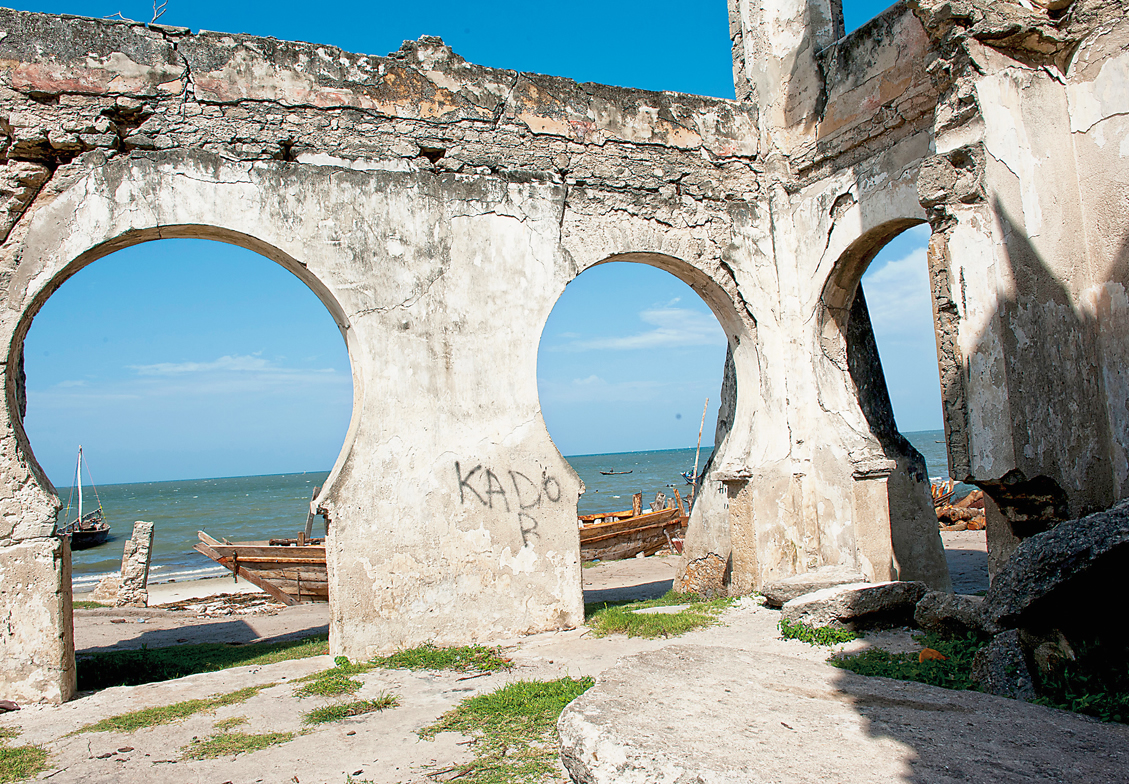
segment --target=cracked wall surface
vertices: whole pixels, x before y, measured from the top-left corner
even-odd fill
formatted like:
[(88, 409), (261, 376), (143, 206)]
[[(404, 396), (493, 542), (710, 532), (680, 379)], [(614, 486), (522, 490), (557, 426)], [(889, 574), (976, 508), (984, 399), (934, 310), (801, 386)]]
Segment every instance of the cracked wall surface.
[(537, 396), (536, 363), (540, 331), (565, 285), (592, 265), (612, 260), (651, 264), (686, 281), (712, 308), (729, 340), (723, 411), (703, 491), (692, 512), (684, 563), (724, 562), (725, 589), (736, 594), (823, 565), (847, 565), (873, 579), (921, 579), (942, 590), (949, 582), (920, 456), (898, 435), (858, 281), (880, 247), (910, 225), (931, 224), (930, 271), (952, 471), (987, 488), (996, 525), (1038, 526), (1125, 494), (1129, 418), (1124, 390), (1125, 253), (1125, 13), (1117, 2), (1083, 0), (1053, 12), (977, 0), (899, 4), (844, 38), (841, 9), (832, 0), (730, 0), (737, 101), (623, 89), (467, 64), (435, 37), (408, 43), (384, 58), (324, 46), (166, 27), (0, 10), (0, 356), (6, 367), (5, 404), (0, 412), (0, 569), (31, 575), (0, 595), (3, 697), (64, 700), (73, 692), (68, 552), (50, 536), (59, 504), (23, 433), (22, 341), (38, 309), (71, 274), (115, 249), (165, 237), (201, 237), (239, 244), (275, 260), (303, 280), (324, 302), (347, 342), (354, 382), (353, 418), (340, 456), (316, 503), (328, 516), (332, 652), (358, 658), (425, 641), (463, 643), (577, 625), (583, 618), (575, 508), (582, 486), (545, 431)]

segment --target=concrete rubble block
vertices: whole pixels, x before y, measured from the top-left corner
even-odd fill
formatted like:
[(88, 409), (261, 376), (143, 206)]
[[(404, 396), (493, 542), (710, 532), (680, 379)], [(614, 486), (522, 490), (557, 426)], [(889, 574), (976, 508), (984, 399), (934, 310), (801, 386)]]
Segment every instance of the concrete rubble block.
[(973, 661), (971, 679), (982, 691), (993, 695), (1028, 701), (1032, 700), (1036, 695), (1033, 680), (1027, 664), (1017, 630), (1010, 630), (995, 637), (992, 642), (977, 653)]
[(119, 573), (106, 574), (99, 582), (90, 596), (90, 600), (99, 603), (104, 604), (115, 605), (118, 600), (121, 587), (121, 577)]
[(116, 606), (127, 606), (146, 607), (148, 598), (147, 582), (150, 565), (154, 526), (152, 522), (136, 521), (132, 536), (125, 544), (120, 575), (120, 584), (118, 596), (115, 602)]
[(994, 577), (984, 602), (984, 615), (990, 622), (1006, 628), (1025, 626), (1045, 627), (1054, 618), (1066, 618), (1090, 605), (1089, 598), (1105, 588), (1119, 593), (1125, 565), (1129, 560), (1129, 501), (1124, 501), (1107, 510), (1058, 524), (1055, 528), (1023, 540)]
[[(589, 784), (827, 784), (872, 784), (876, 782), (982, 783), (1008, 781), (1124, 782), (1129, 763), (1129, 728), (1036, 705), (1002, 700), (979, 692), (946, 690), (918, 683), (860, 676), (825, 664), (768, 653), (706, 645), (677, 645), (623, 659), (602, 674), (595, 686), (565, 708), (558, 722), (562, 761), (574, 782)], [(671, 688), (672, 672), (693, 673)]]
[(716, 553), (710, 553), (702, 557), (691, 561), (686, 564), (685, 570), (675, 582), (675, 592), (686, 594), (695, 594), (705, 599), (711, 599), (728, 596), (728, 589), (725, 582), (727, 567), (726, 560)]
[(792, 599), (823, 589), (846, 584), (866, 582), (866, 577), (853, 568), (842, 566), (827, 566), (808, 572), (791, 576), (765, 585), (762, 590), (767, 607), (779, 608)]
[(915, 605), (927, 591), (925, 584), (920, 582), (891, 581), (879, 583), (854, 583), (827, 588), (792, 599), (783, 605), (783, 618), (793, 623), (800, 622), (814, 627), (831, 626), (848, 626), (890, 623), (899, 625), (908, 622), (912, 617)]
[(46, 538), (0, 548), (0, 659), (4, 664), (3, 692), (0, 697), (17, 703), (44, 702), (60, 703), (71, 698), (76, 690), (71, 594), (70, 547), (59, 538)]
[(997, 633), (1002, 630), (987, 622), (982, 613), (983, 597), (934, 591), (925, 594), (918, 602), (914, 611), (914, 623), (923, 630), (948, 635), (964, 635), (971, 632)]

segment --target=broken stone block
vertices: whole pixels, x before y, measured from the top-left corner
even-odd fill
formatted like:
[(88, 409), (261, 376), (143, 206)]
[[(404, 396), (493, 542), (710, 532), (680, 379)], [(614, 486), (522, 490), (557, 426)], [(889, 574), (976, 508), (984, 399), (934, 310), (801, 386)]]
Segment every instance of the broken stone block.
[(120, 575), (116, 573), (112, 574), (108, 574), (101, 579), (89, 598), (95, 602), (113, 605), (117, 602), (120, 590)]
[(765, 585), (762, 590), (767, 607), (779, 608), (792, 599), (826, 588), (853, 583), (865, 583), (867, 578), (852, 568), (841, 566), (826, 566), (812, 571), (782, 579)]
[(150, 565), (154, 523), (139, 521), (135, 523), (132, 537), (125, 545), (122, 562), (119, 591), (116, 606), (147, 606), (147, 582)]
[(801, 622), (814, 627), (829, 626), (849, 627), (879, 624), (905, 625), (912, 618), (915, 605), (927, 591), (925, 584), (920, 582), (893, 581), (880, 583), (854, 583), (827, 588), (792, 599), (783, 605), (783, 618), (791, 623)]
[(1108, 589), (1113, 596), (1119, 589), (1125, 562), (1129, 562), (1129, 501), (1124, 501), (1106, 510), (1075, 520), (1060, 523), (1052, 529), (1023, 540), (994, 577), (983, 604), (984, 618), (1004, 628), (1057, 626), (1061, 620), (1070, 618), (1093, 604), (1092, 597)]
[(719, 598), (728, 596), (728, 589), (725, 583), (725, 576), (728, 562), (719, 555), (712, 552), (701, 558), (690, 561), (687, 565), (684, 574), (676, 582), (675, 590), (679, 593), (690, 594), (696, 594), (705, 599)]
[(995, 633), (1001, 630), (986, 623), (982, 615), (983, 597), (933, 591), (925, 594), (916, 605), (914, 615), (915, 624), (925, 631), (948, 635), (964, 635), (970, 632), (981, 632)]
[(984, 692), (1000, 696), (1029, 701), (1036, 697), (1033, 680), (1027, 665), (1019, 639), (1017, 630), (1010, 630), (995, 637), (992, 642), (977, 653), (973, 661), (971, 679)]

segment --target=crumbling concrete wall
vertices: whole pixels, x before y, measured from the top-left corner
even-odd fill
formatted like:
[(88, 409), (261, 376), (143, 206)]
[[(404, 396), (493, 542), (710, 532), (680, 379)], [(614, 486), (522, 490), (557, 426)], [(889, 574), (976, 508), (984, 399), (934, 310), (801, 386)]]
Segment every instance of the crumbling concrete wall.
[(1129, 120), (1129, 3), (1100, 0), (1026, 7), (1011, 3), (968, 2), (958, 7), (922, 0), (914, 8), (936, 46), (931, 69), (942, 92), (935, 119), (935, 155), (926, 162), (918, 188), (934, 229), (930, 252), (935, 301), (943, 316), (942, 369), (947, 378), (945, 408), (952, 469), (988, 491), (990, 558), (993, 572), (1022, 538), (1111, 505), (1126, 494), (1125, 344), (1129, 198)]
[(74, 271), (121, 247), (164, 237), (203, 237), (243, 245), (285, 266), (319, 295), (346, 338), (354, 379), (353, 418), (339, 459), (315, 504), (327, 510), (332, 652), (358, 658), (423, 641), (464, 642), (575, 625), (583, 619), (575, 512), (581, 484), (547, 436), (537, 400), (536, 363), (539, 333), (565, 285), (592, 265), (615, 259), (655, 265), (685, 280), (707, 301), (730, 340), (724, 417), (687, 538), (686, 564), (735, 593), (829, 564), (850, 567), (873, 579), (914, 578), (945, 589), (948, 577), (919, 456), (897, 435), (858, 281), (880, 247), (909, 225), (931, 223), (931, 272), (951, 470), (988, 488), (1012, 523), (1078, 511), (1122, 495), (1129, 472), (1124, 384), (1125, 154), (1124, 6), (1107, 0), (1079, 0), (1066, 14), (977, 1), (895, 6), (847, 38), (832, 0), (731, 0), (737, 101), (613, 88), (469, 65), (436, 39), (424, 38), (387, 57), (358, 56), (320, 45), (0, 10), (0, 229), (0, 342), (7, 375), (0, 425), (0, 570), (44, 572), (21, 583), (30, 594), (0, 593), (0, 613), (16, 619), (25, 605), (45, 608), (33, 624), (0, 628), (4, 697), (63, 700), (73, 691), (66, 554), (50, 536), (58, 501), (22, 432), (22, 341), (37, 310)]

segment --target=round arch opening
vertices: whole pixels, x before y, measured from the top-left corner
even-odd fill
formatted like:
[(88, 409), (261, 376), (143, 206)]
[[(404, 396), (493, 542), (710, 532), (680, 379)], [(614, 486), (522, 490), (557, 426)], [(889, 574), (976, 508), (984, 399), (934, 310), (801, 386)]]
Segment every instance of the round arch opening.
[[(569, 283), (543, 327), (538, 353), (538, 388), (543, 418), (555, 446), (577, 473), (586, 487), (577, 509), (583, 526), (608, 519), (603, 513), (643, 513), (680, 506), (689, 514), (693, 497), (700, 492), (702, 481), (692, 484), (682, 475), (692, 476), (696, 466), (699, 477), (705, 477), (711, 459), (719, 455), (739, 413), (737, 351), (750, 349), (752, 340), (741, 346), (750, 329), (733, 308), (733, 296), (700, 270), (681, 260), (660, 254), (613, 255), (585, 269)], [(582, 559), (593, 560), (582, 531)]]
[[(226, 571), (192, 552), (196, 529), (211, 529), (213, 536), (238, 540), (295, 537), (304, 526), (316, 487), (328, 492), (349, 450), (359, 413), (346, 318), (328, 290), (297, 261), (247, 235), (197, 225), (133, 232), (89, 250), (59, 271), (33, 296), (18, 325), (10, 350), (20, 361), (9, 366), (7, 389), (18, 445), (46, 491), (59, 487), (61, 525), (70, 499), (74, 517), (74, 447), (83, 443), (92, 475), (83, 466), (83, 482), (94, 481), (98, 496), (87, 487), (87, 503), (105, 504), (113, 538), (106, 545), (74, 553), (75, 592), (90, 589), (91, 574), (116, 570), (135, 519), (157, 522), (151, 583)], [(76, 405), (95, 422), (70, 440), (61, 410)], [(59, 442), (71, 440), (67, 468), (60, 466)], [(163, 286), (169, 298), (160, 306), (146, 299)], [(54, 360), (40, 354), (56, 345)], [(137, 319), (150, 325), (137, 335)], [(51, 362), (63, 362), (49, 377)], [(161, 452), (178, 458), (160, 461)], [(101, 363), (106, 372), (89, 372)], [(117, 441), (108, 451), (101, 443)]]

